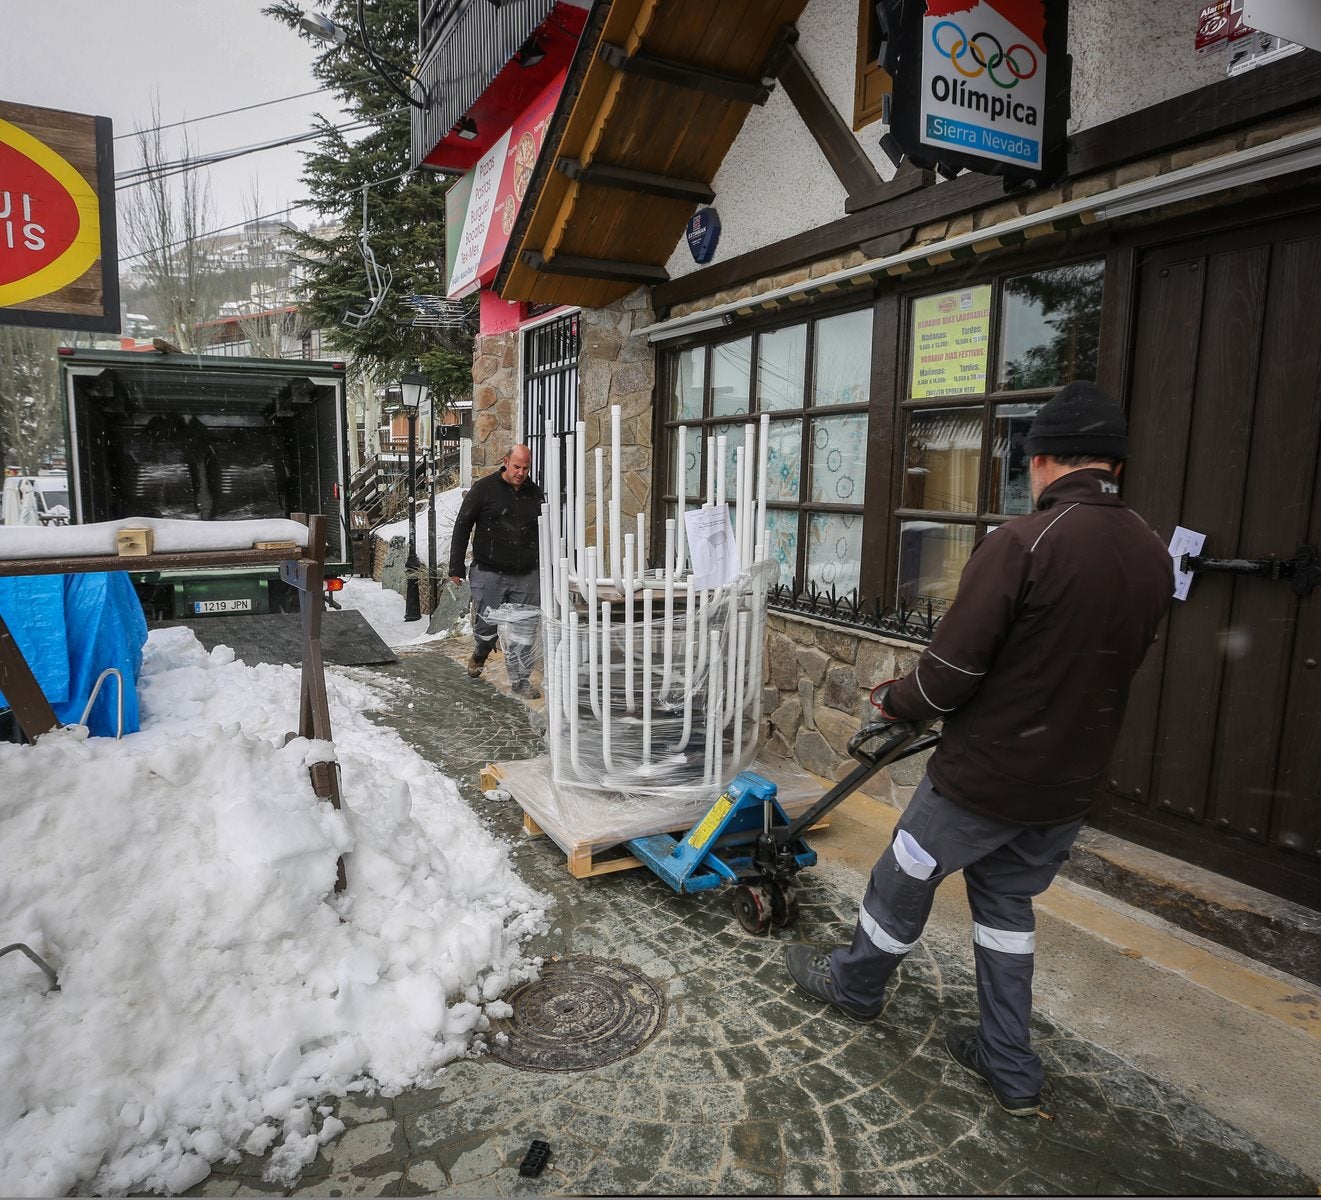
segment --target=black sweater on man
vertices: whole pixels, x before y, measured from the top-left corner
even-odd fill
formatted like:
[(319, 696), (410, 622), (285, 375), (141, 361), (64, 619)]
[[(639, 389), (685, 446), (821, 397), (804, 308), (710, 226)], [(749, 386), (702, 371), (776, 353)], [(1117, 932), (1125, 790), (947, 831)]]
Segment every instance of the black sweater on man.
[(505, 481), (502, 468), (486, 476), (470, 488), (460, 508), (453, 531), (449, 568), (450, 577), (465, 577), (465, 560), (469, 538), (473, 533), (473, 559), (476, 564), (494, 572), (517, 575), (530, 573), (538, 568), (538, 521), (544, 496), (539, 486), (528, 477), (518, 490)]
[(913, 671), (890, 687), (885, 707), (898, 717), (913, 720), (943, 719), (943, 737), (928, 766), (929, 779), (944, 797), (970, 808), (1023, 825), (1051, 825), (1079, 819), (1092, 806), (1119, 733), (1131, 682), (1170, 604), (1173, 587), (1172, 557), (1144, 521), (1120, 502), (1116, 480), (1103, 470), (1085, 469), (1060, 476), (1041, 493), (1036, 512), (1010, 521), (983, 537), (965, 567), (955, 599)]

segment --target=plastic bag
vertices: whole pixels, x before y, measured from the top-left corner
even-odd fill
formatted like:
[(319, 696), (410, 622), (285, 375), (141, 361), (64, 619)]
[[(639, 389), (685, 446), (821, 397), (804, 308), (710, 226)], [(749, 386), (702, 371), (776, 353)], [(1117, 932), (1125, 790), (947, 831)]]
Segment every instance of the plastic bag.
[(495, 608), (489, 607), (481, 614), (485, 620), (496, 626), (501, 651), (509, 665), (511, 678), (526, 679), (534, 672), (541, 672), (545, 669), (542, 642), (542, 610), (538, 606), (513, 603), (505, 603)]

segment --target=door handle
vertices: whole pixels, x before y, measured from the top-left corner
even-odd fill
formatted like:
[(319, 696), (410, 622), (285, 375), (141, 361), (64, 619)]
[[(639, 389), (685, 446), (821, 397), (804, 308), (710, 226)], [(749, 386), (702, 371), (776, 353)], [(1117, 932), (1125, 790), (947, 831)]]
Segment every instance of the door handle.
[(1219, 559), (1201, 555), (1183, 554), (1180, 560), (1180, 570), (1192, 572), (1214, 571), (1275, 580), (1289, 580), (1296, 594), (1306, 596), (1316, 586), (1321, 585), (1321, 562), (1315, 550), (1308, 546), (1301, 546), (1292, 560), (1282, 560), (1271, 557), (1259, 559)]

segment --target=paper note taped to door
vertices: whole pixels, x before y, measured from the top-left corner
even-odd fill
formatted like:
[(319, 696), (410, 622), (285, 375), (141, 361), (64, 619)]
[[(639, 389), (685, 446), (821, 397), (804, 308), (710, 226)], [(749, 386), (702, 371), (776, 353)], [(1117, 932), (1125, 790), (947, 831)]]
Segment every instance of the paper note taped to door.
[(684, 514), (689, 548), (693, 564), (694, 585), (697, 589), (720, 587), (732, 581), (738, 573), (739, 563), (727, 504), (719, 504), (697, 510), (690, 510)]
[(1200, 554), (1204, 545), (1205, 535), (1177, 525), (1169, 543), (1169, 552), (1173, 560), (1175, 585), (1173, 594), (1175, 598), (1182, 601), (1187, 599), (1194, 573), (1181, 568), (1181, 561), (1185, 554), (1196, 555)]

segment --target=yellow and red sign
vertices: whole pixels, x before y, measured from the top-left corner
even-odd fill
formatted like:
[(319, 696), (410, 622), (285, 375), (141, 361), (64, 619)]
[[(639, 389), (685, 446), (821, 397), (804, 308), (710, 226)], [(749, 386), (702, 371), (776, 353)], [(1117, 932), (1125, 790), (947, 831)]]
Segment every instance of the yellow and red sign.
[(0, 102), (0, 323), (79, 329), (116, 329), (118, 299), (112, 218), (113, 174), (110, 156), (111, 135), (109, 119)]

